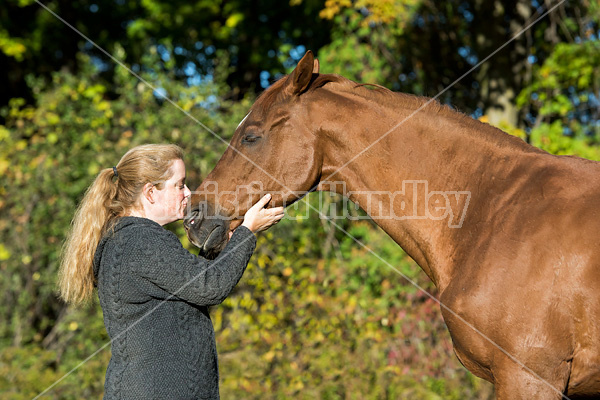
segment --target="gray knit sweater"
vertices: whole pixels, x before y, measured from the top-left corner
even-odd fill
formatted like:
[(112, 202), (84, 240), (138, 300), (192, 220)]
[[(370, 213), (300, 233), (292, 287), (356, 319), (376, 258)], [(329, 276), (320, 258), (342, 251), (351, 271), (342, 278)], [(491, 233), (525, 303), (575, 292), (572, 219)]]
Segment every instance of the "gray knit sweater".
[(240, 279), (254, 250), (256, 239), (251, 231), (242, 226), (237, 229), (221, 254), (213, 262), (197, 256), (184, 249), (176, 235), (150, 220), (136, 217), (119, 218), (113, 233), (107, 235), (99, 242), (94, 259), (94, 272), (98, 285), (98, 292), (107, 331), (112, 341), (112, 354), (106, 374), (104, 399), (219, 399), (217, 354), (213, 328), (207, 307), (221, 303), (230, 293)]

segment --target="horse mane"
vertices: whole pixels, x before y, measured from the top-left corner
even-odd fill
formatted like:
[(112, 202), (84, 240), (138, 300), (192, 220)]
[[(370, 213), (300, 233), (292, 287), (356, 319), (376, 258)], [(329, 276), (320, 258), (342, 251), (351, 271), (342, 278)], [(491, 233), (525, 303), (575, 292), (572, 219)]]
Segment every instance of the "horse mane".
[[(423, 107), (423, 111), (458, 119), (467, 124), (477, 125), (482, 123), (474, 119), (449, 105), (440, 103), (437, 99), (399, 92), (395, 92), (383, 86), (372, 83), (358, 83), (342, 76), (337, 74), (313, 74), (313, 78), (306, 92), (308, 93), (313, 92), (329, 84), (335, 84), (335, 89), (369, 99), (378, 100), (385, 104), (397, 107), (402, 107), (415, 110)], [(288, 75), (286, 75), (276, 81), (267, 89), (261, 93), (257, 99), (253, 108), (260, 110), (267, 110), (277, 101), (281, 99), (284, 95), (283, 86)]]
[[(423, 109), (420, 111), (436, 114), (442, 117), (450, 118), (465, 126), (473, 128), (480, 135), (497, 142), (499, 146), (513, 145), (522, 148), (524, 141), (501, 130), (491, 125), (482, 122), (458, 110), (450, 105), (441, 103), (436, 99), (399, 92), (395, 92), (383, 86), (370, 83), (358, 83), (339, 75), (331, 74), (323, 74), (317, 76), (307, 91), (312, 91), (322, 87), (329, 83), (335, 83), (335, 88), (332, 84), (332, 90), (337, 90), (359, 96), (367, 99), (371, 99), (376, 101), (383, 105), (388, 105), (392, 107), (402, 107), (411, 110)], [(509, 141), (499, 140), (503, 137), (509, 137)], [(542, 151), (536, 148), (530, 148), (531, 151)]]
[[(288, 75), (286, 75), (276, 81), (267, 89), (260, 94), (257, 99), (253, 108), (256, 107), (263, 110), (269, 108), (283, 96), (283, 86)], [(339, 75), (331, 74), (313, 74), (312, 80), (306, 92), (311, 92), (331, 82), (340, 82), (347, 79)]]
[[(337, 74), (313, 74), (312, 80), (305, 92), (310, 93), (329, 85), (329, 90), (346, 93), (375, 101), (385, 106), (405, 108), (411, 110), (421, 109), (421, 111), (436, 114), (442, 117), (450, 118), (467, 127), (471, 127), (474, 131), (503, 147), (508, 145), (522, 147), (525, 142), (497, 128), (473, 118), (448, 105), (441, 103), (436, 99), (393, 91), (380, 85), (368, 83), (358, 83)], [(285, 92), (283, 88), (287, 75), (276, 81), (258, 97), (252, 108), (261, 114), (267, 111), (276, 102), (283, 99)], [(500, 137), (510, 137), (509, 141), (501, 140)], [(542, 151), (533, 147), (531, 151)]]
[[(368, 98), (373, 98), (377, 97), (386, 101), (392, 101), (394, 105), (409, 108), (419, 108), (426, 104), (426, 109), (435, 113), (439, 113), (457, 115), (465, 115), (450, 106), (443, 104), (436, 100), (431, 101), (431, 98), (413, 95), (400, 92), (395, 92), (383, 86), (372, 83), (358, 83), (337, 74), (314, 74), (313, 78), (306, 92), (312, 92), (330, 83), (335, 83), (337, 88), (343, 91), (361, 95)], [(283, 85), (287, 76), (284, 76), (276, 81), (267, 89), (260, 94), (256, 101), (255, 105), (262, 109), (269, 109), (283, 94)]]
[[(433, 99), (425, 96), (421, 96), (400, 92), (396, 92), (378, 84), (368, 83), (355, 83), (351, 81), (350, 82), (354, 83), (354, 89), (359, 89), (362, 95), (369, 98), (378, 97), (393, 102), (393, 105), (414, 109), (415, 109), (425, 106), (426, 110), (431, 112), (455, 115), (465, 115), (450, 105), (440, 103), (437, 99)], [(365, 90), (360, 90), (364, 88)]]

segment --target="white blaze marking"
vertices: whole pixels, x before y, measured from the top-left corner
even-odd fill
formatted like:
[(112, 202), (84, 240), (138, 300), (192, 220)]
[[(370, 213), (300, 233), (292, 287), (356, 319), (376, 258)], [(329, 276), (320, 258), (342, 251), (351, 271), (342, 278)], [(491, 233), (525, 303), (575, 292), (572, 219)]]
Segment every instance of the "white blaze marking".
[(242, 120), (238, 125), (236, 129), (237, 130), (244, 122), (248, 117), (250, 115), (251, 111), (242, 119)]

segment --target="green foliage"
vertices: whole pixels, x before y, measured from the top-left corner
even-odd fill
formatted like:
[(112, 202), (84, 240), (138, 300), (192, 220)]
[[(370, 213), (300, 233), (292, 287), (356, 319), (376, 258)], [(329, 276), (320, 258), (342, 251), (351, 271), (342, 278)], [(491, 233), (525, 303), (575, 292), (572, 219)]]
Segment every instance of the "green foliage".
[[(0, 113), (5, 122), (0, 128), (0, 286), (0, 392), (3, 398), (31, 399), (74, 369), (78, 368), (48, 391), (45, 398), (73, 399), (102, 397), (105, 370), (111, 356), (98, 302), (85, 309), (69, 309), (56, 299), (55, 284), (60, 248), (79, 200), (100, 169), (111, 167), (126, 150), (140, 143), (172, 142), (184, 147), (190, 187), (200, 183), (222, 154), (233, 131), (251, 105), (263, 70), (273, 77), (296, 64), (299, 43), (319, 53), (321, 70), (418, 94), (433, 95), (501, 45), (532, 16), (531, 2), (519, 1), (509, 9), (499, 1), (423, 2), (415, 0), (357, 1), (319, 0), (266, 1), (249, 10), (244, 1), (96, 1), (97, 11), (92, 11), (90, 2), (49, 0), (45, 3), (117, 57), (175, 102), (179, 109), (99, 53), (31, 0), (8, 0), (0, 12), (0, 85), (11, 84), (0, 100), (7, 105)], [(220, 354), (222, 398), (357, 398), (491, 399), (492, 386), (468, 373), (456, 359), (437, 304), (408, 282), (402, 274), (434, 294), (436, 289), (403, 251), (380, 230), (367, 221), (334, 220), (369, 248), (362, 247), (312, 210), (305, 219), (303, 201), (282, 223), (260, 236), (258, 248), (241, 283), (224, 304), (212, 310)], [(495, 105), (492, 93), (520, 93), (517, 106), (532, 120), (530, 130), (505, 124), (502, 128), (555, 154), (575, 154), (600, 161), (598, 138), (599, 58), (597, 31), (598, 1), (564, 4), (559, 10), (562, 18), (545, 19), (483, 66), (479, 74), (471, 74), (445, 95), (466, 112)], [(340, 202), (335, 196), (322, 203), (312, 194), (306, 200), (318, 209)], [(180, 224), (169, 227), (190, 247)], [(184, 113), (200, 121), (225, 140), (219, 140)], [(526, 56), (535, 55), (538, 61), (527, 67)], [(190, 61), (197, 72), (185, 73)], [(186, 79), (197, 78), (190, 87)]]
[[(181, 108), (224, 138), (220, 141), (171, 104), (164, 102), (147, 87), (122, 69), (116, 78), (121, 84), (117, 99), (111, 99), (92, 68), (88, 67), (76, 76), (66, 73), (54, 73), (52, 85), (45, 88), (40, 80), (30, 79), (34, 92), (39, 93), (36, 106), (27, 106), (22, 99), (13, 99), (3, 112), (8, 122), (0, 128), (0, 249), (1, 264), (0, 289), (3, 295), (0, 317), (5, 323), (0, 326), (0, 345), (4, 358), (0, 366), (18, 365), (27, 352), (19, 349), (30, 349), (34, 355), (24, 363), (23, 372), (31, 371), (31, 375), (23, 376), (14, 371), (5, 375), (5, 380), (0, 382), (0, 391), (16, 388), (20, 392), (27, 386), (29, 394), (76, 365), (106, 341), (102, 320), (96, 312), (91, 315), (79, 314), (79, 337), (70, 337), (67, 313), (55, 294), (55, 284), (61, 246), (78, 202), (99, 171), (116, 164), (120, 156), (137, 144), (157, 142), (175, 142), (185, 148), (190, 182), (200, 183), (199, 171), (207, 173), (220, 157), (238, 121), (242, 119), (250, 105), (250, 99), (233, 104), (219, 99), (219, 87), (211, 83), (195, 88), (186, 87), (168, 75), (151, 73), (141, 74), (156, 87), (166, 87), (167, 94)], [(44, 370), (46, 353), (41, 350), (59, 347), (64, 355), (60, 364), (49, 364), (46, 379), (35, 374)], [(94, 387), (90, 393), (100, 393), (102, 385), (97, 385), (104, 372), (94, 371)], [(87, 397), (82, 386), (70, 398)], [(156, 55), (150, 55), (145, 61), (152, 64)], [(92, 340), (100, 331), (103, 340)], [(81, 348), (74, 352), (73, 345)], [(84, 374), (79, 379), (90, 378)]]
[[(234, 294), (212, 312), (217, 334), (223, 383), (222, 398), (374, 399), (385, 398), (415, 398), (438, 399), (491, 398), (491, 385), (476, 383), (453, 357), (450, 337), (440, 317), (438, 305), (383, 262), (311, 210), (309, 219), (293, 219), (298, 215), (291, 209), (286, 220), (262, 235), (244, 278)], [(435, 294), (435, 288), (420, 270), (387, 235), (367, 221), (350, 222), (338, 219), (334, 221), (404, 274)], [(306, 201), (317, 209), (326, 208), (319, 200), (319, 194), (311, 194)]]
[[(300, 202), (297, 210), (289, 209), (290, 218), (261, 236), (257, 252), (236, 292), (221, 306), (212, 309), (221, 360), (223, 398), (264, 398), (267, 392), (274, 398), (377, 398), (409, 395), (427, 398), (490, 397), (491, 388), (473, 379), (452, 355), (450, 340), (436, 304), (310, 209), (305, 219), (305, 207)], [(106, 366), (110, 357), (109, 347), (94, 353), (109, 342), (97, 302), (85, 309), (68, 309), (56, 299), (55, 284), (60, 249), (78, 200), (100, 169), (112, 166), (129, 147), (148, 142), (176, 142), (184, 148), (190, 181), (199, 183), (225, 149), (225, 145), (123, 70), (118, 71), (119, 92), (117, 98), (110, 98), (91, 67), (78, 74), (54, 73), (52, 85), (44, 86), (41, 80), (29, 79), (38, 97), (34, 107), (17, 98), (3, 111), (8, 123), (0, 128), (0, 189), (2, 193), (0, 208), (1, 266), (0, 289), (5, 297), (0, 310), (2, 320), (0, 370), (0, 390), (13, 398), (33, 398), (91, 356), (89, 360), (46, 393), (49, 398), (74, 399), (101, 396)], [(180, 84), (168, 74), (149, 71), (142, 76), (157, 88), (162, 87), (179, 106), (228, 140), (251, 104), (251, 98), (235, 103), (224, 101), (221, 94), (226, 90), (211, 82), (192, 88)], [(386, 235), (367, 222), (336, 221), (406, 275), (433, 291), (426, 277)], [(171, 226), (189, 246), (180, 225)], [(151, 51), (145, 62), (150, 66), (158, 55)], [(316, 196), (310, 195), (307, 201), (319, 208)], [(325, 207), (338, 199), (326, 199)]]
[(13, 37), (9, 37), (8, 33), (4, 30), (0, 30), (0, 51), (6, 55), (14, 58), (18, 61), (21, 61), (26, 50), (26, 46), (23, 44), (23, 40)]
[(339, 0), (326, 0), (324, 9), (320, 13), (321, 18), (332, 19), (345, 10), (352, 10), (362, 12), (363, 16), (361, 24), (364, 27), (368, 27), (374, 24), (385, 23), (385, 24), (392, 23), (396, 25), (397, 32), (401, 32), (403, 28), (412, 17), (413, 13), (419, 4), (421, 0), (363, 0), (359, 1)]
[(588, 40), (580, 43), (559, 44), (544, 64), (536, 68), (532, 84), (526, 87), (517, 98), (517, 105), (533, 114), (535, 121), (530, 133), (531, 143), (554, 154), (572, 154), (591, 159), (600, 160), (600, 126), (598, 122), (600, 115), (599, 109), (600, 77), (600, 45), (597, 40)]
[(391, 55), (388, 49), (398, 46), (398, 37), (403, 33), (421, 2), (417, 0), (363, 1), (356, 2), (333, 0), (328, 0), (320, 14), (324, 18), (334, 20), (334, 28), (332, 32), (331, 42), (320, 49), (318, 55), (322, 66), (322, 70), (343, 75), (353, 80), (360, 82), (393, 84), (397, 79), (398, 71), (394, 61), (390, 60)]
[[(211, 76), (224, 52), (228, 55), (231, 68), (225, 79), (232, 91), (227, 96), (241, 101), (245, 94), (261, 89), (261, 72), (266, 71), (273, 75), (282, 73), (292, 57), (286, 47), (293, 48), (299, 45), (316, 50), (329, 41), (329, 22), (318, 17), (323, 3), (319, 0), (306, 0), (301, 3), (273, 0), (262, 0), (249, 7), (246, 1), (201, 0), (196, 2), (164, 0), (127, 1), (116, 0), (73, 1), (46, 0), (43, 4), (112, 55), (120, 47), (124, 49), (127, 64), (148, 67), (140, 60), (154, 45), (162, 55), (151, 68), (167, 68), (180, 79)], [(105, 55), (39, 5), (31, 0), (4, 0), (0, 13), (0, 87), (0, 106), (5, 106), (11, 97), (24, 97), (30, 103), (32, 95), (22, 82), (25, 76), (31, 74), (48, 79), (53, 71), (67, 69), (74, 73), (84, 66), (76, 56), (82, 50), (104, 69), (101, 76), (109, 94), (116, 88), (113, 76), (116, 71), (115, 66)], [(166, 49), (178, 50), (167, 55)]]
[[(76, 400), (83, 398), (101, 398), (104, 380), (97, 378), (103, 375), (110, 358), (110, 351), (106, 348), (109, 343), (109, 339), (104, 328), (101, 309), (96, 301), (92, 308), (85, 310), (64, 309), (59, 318), (47, 337), (54, 338), (54, 341), (33, 342), (16, 346), (3, 346), (0, 355), (0, 390), (6, 398), (17, 400), (33, 398), (55, 384), (44, 398), (50, 398)], [(80, 364), (82, 366), (72, 374), (67, 375)], [(94, 352), (104, 346), (103, 350)]]

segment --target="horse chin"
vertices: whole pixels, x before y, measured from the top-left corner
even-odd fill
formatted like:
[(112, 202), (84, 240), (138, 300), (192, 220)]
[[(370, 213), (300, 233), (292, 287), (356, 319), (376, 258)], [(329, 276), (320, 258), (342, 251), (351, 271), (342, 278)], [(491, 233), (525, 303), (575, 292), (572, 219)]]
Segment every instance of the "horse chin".
[(217, 257), (221, 252), (225, 246), (227, 242), (225, 241), (224, 241), (217, 247), (207, 249), (201, 248), (199, 251), (199, 256), (209, 260), (213, 260), (217, 258)]
[(199, 238), (196, 231), (189, 229), (187, 231), (187, 235), (191, 243), (195, 246), (199, 248), (199, 255), (203, 257), (211, 260), (217, 257), (226, 245), (227, 241), (226, 229), (222, 226), (215, 226), (208, 234), (202, 235), (202, 239)]
[(223, 249), (228, 242), (229, 222), (228, 218), (220, 215), (214, 211), (215, 207), (211, 204), (204, 202), (194, 207), (184, 219), (183, 224), (190, 242), (200, 250), (199, 255), (209, 259), (214, 259)]
[(200, 248), (202, 253), (206, 258), (213, 259), (221, 252), (227, 243), (227, 236), (224, 227), (218, 226), (214, 228)]

